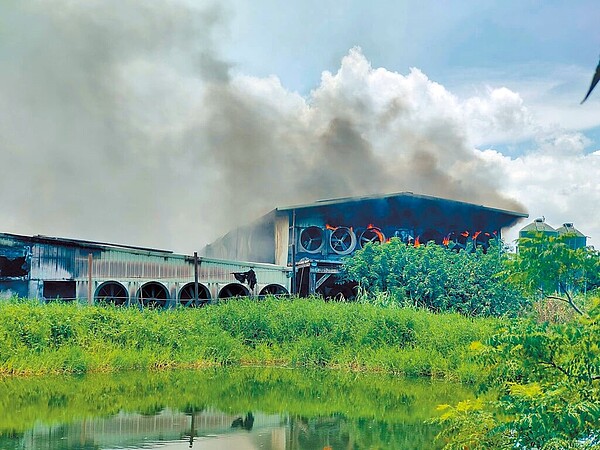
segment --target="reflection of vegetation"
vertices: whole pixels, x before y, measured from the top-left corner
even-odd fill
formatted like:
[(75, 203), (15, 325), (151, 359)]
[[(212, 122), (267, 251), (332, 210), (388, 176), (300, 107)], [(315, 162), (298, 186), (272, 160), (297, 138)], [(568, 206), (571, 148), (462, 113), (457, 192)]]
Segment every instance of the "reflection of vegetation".
[(412, 309), (381, 308), (373, 305), (326, 303), (321, 300), (295, 300), (271, 298), (263, 301), (237, 300), (199, 309), (180, 309), (161, 311), (126, 308), (85, 307), (69, 304), (53, 304), (43, 305), (33, 302), (0, 302), (0, 374), (25, 374), (127, 370), (218, 365), (269, 365), (293, 367), (329, 367), (431, 376), (448, 376), (471, 380), (479, 370), (470, 357), (467, 348), (471, 341), (482, 340), (489, 336), (497, 319), (471, 319), (455, 314), (438, 315)]
[[(335, 416), (348, 423), (349, 432), (361, 440), (358, 430), (368, 433), (361, 424), (367, 422), (379, 427), (404, 426), (419, 430), (424, 420), (432, 416), (437, 404), (472, 397), (470, 391), (463, 386), (449, 383), (402, 379), (386, 375), (345, 373), (326, 371), (239, 368), (235, 369), (206, 369), (198, 371), (170, 371), (147, 373), (96, 374), (83, 377), (47, 377), (26, 379), (20, 378), (5, 379), (0, 386), (0, 409), (15, 413), (0, 415), (0, 435), (22, 433), (38, 421), (46, 424), (69, 423), (83, 418), (108, 417), (121, 412), (148, 412), (157, 410), (156, 404), (180, 411), (201, 411), (208, 405), (219, 410), (244, 415), (249, 411), (304, 417), (309, 421)], [(50, 400), (54, 398), (65, 398), (59, 406)]]

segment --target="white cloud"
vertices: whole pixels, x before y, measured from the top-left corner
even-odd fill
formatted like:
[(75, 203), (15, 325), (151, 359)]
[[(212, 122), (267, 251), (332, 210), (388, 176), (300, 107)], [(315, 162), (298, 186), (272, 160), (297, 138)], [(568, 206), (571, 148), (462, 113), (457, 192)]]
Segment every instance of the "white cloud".
[[(520, 157), (512, 158), (493, 150), (481, 151), (481, 156), (495, 166), (499, 175), (505, 182), (503, 189), (506, 194), (518, 199), (526, 206), (532, 220), (537, 217), (545, 217), (548, 224), (558, 227), (567, 222), (573, 222), (576, 228), (590, 237), (588, 244), (598, 247), (600, 242), (600, 185), (597, 175), (600, 171), (600, 155), (573, 151), (576, 143), (581, 142), (581, 135), (563, 134)], [(508, 240), (516, 240), (518, 229), (524, 224), (520, 224), (505, 234)]]
[(519, 141), (532, 136), (536, 131), (536, 126), (530, 112), (525, 106), (523, 100), (519, 94), (505, 87), (498, 88), (488, 88), (485, 96), (478, 96), (469, 98), (461, 104), (468, 133), (474, 145), (479, 145), (511, 141)]

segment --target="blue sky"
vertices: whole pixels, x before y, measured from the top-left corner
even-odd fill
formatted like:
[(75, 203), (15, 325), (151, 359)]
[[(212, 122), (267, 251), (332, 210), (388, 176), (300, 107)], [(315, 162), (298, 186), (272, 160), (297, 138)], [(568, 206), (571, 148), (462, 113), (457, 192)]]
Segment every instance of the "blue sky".
[[(418, 67), (431, 78), (450, 87), (460, 83), (460, 74), (465, 70), (469, 75), (469, 82), (480, 83), (495, 81), (494, 74), (502, 75), (510, 81), (524, 77), (545, 79), (563, 67), (575, 66), (585, 70), (589, 75), (579, 90), (584, 93), (600, 53), (600, 28), (598, 24), (599, 4), (594, 1), (417, 1), (309, 1), (293, 2), (265, 1), (251, 2), (232, 0), (229, 9), (232, 18), (229, 27), (230, 39), (225, 41), (225, 47), (241, 71), (259, 76), (276, 74), (288, 88), (305, 94), (317, 84), (322, 70), (334, 71), (349, 48), (359, 45), (373, 66), (404, 73), (411, 67)], [(473, 80), (473, 72), (486, 74)]]
[[(495, 206), (526, 209), (532, 219), (543, 215), (553, 227), (570, 221), (600, 246), (600, 87), (580, 106), (600, 57), (600, 5), (597, 1), (375, 1), (175, 0), (7, 0), (0, 3), (0, 167), (11, 167), (0, 179), (0, 191), (9, 193), (0, 208), (0, 231), (73, 237), (194, 251), (241, 223), (250, 221), (277, 206), (309, 202), (319, 199), (405, 190)], [(509, 240), (516, 237), (516, 228), (505, 234)]]

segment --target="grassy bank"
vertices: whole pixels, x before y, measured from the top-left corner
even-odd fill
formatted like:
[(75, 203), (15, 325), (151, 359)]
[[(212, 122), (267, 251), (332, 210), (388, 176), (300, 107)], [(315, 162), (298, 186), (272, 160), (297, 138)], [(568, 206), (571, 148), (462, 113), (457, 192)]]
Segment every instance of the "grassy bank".
[(75, 304), (40, 304), (36, 302), (4, 302), (0, 304), (0, 375), (115, 371), (137, 369), (183, 368), (217, 365), (258, 365), (288, 367), (323, 367), (367, 371), (379, 371), (416, 376), (444, 377), (465, 381), (475, 381), (479, 370), (469, 351), (470, 342), (486, 339), (498, 323), (497, 319), (473, 319), (454, 314), (434, 314), (414, 309), (382, 308), (374, 305), (326, 303), (318, 299), (268, 299), (260, 301), (235, 300), (199, 309), (179, 309), (162, 311), (82, 306)]

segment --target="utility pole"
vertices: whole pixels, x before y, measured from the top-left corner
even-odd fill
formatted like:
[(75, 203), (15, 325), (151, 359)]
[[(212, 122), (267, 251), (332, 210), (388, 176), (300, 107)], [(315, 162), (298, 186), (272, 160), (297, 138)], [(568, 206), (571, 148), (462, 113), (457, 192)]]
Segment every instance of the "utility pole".
[(197, 252), (194, 252), (194, 304), (195, 306), (199, 306), (199, 274), (198, 272), (199, 260)]
[(296, 277), (296, 211), (294, 208), (292, 211), (292, 242), (291, 246), (292, 258), (292, 294), (295, 295), (297, 294)]
[(92, 275), (93, 255), (90, 251), (90, 253), (88, 253), (88, 305), (93, 305), (93, 297), (92, 299), (93, 291), (92, 281), (93, 283)]

